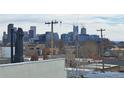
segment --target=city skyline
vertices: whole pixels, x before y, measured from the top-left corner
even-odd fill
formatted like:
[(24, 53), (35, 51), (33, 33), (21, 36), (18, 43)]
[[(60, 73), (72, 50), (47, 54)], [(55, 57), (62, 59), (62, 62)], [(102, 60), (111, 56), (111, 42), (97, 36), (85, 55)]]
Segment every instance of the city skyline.
[(59, 34), (59, 35), (63, 33), (67, 33), (73, 30), (73, 25), (78, 25), (80, 27), (84, 26), (85, 27), (86, 27), (88, 35), (89, 34), (95, 34), (100, 35), (100, 33), (95, 30), (102, 28), (107, 30), (106, 31), (104, 34), (105, 37), (111, 39), (109, 40), (119, 41), (123, 41), (124, 39), (124, 37), (122, 36), (124, 33), (124, 25), (123, 27), (124, 21), (124, 15), (92, 15), (88, 14), (90, 15), (66, 14), (59, 15), (55, 14), (21, 14), (1, 14), (0, 17), (0, 30), (1, 34), (0, 36), (0, 40), (2, 39), (2, 35), (3, 31), (6, 31), (7, 33), (7, 25), (11, 23), (12, 23), (16, 26), (14, 27), (19, 27), (23, 28), (24, 31), (28, 31), (30, 28), (30, 26), (36, 26), (37, 28), (37, 34), (42, 34), (47, 31), (51, 31), (50, 26), (46, 25), (45, 26), (45, 22), (47, 22), (53, 20), (62, 21), (62, 24), (58, 24), (54, 25), (54, 32), (60, 33)]

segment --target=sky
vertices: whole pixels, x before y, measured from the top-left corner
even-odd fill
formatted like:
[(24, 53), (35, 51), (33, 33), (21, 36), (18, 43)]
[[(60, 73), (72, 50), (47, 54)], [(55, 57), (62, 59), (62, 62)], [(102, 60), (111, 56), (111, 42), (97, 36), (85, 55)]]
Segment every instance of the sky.
[[(81, 27), (85, 27), (87, 29), (87, 33), (90, 34), (95, 34), (100, 35), (100, 32), (95, 31), (101, 28), (106, 29), (106, 31), (104, 33), (104, 37), (111, 39), (109, 40), (118, 41), (124, 41), (124, 15), (120, 15), (108, 14), (110, 15), (104, 14), (105, 15), (99, 14), (79, 14), (0, 14), (0, 41), (2, 38), (3, 31), (6, 31), (7, 33), (7, 26), (9, 23), (13, 23), (15, 27), (19, 27), (23, 28), (24, 31), (28, 31), (30, 28), (30, 26), (36, 26), (37, 28), (37, 34), (42, 34), (46, 32), (46, 31), (50, 31), (50, 25), (46, 25), (45, 22), (48, 22), (52, 20), (56, 20), (60, 22), (60, 21), (63, 23), (55, 24), (54, 27), (54, 32), (58, 32), (60, 36), (63, 33), (67, 33), (71, 31), (73, 31), (73, 25), (77, 25), (79, 26), (79, 30)], [(80, 34), (80, 30), (79, 31)]]

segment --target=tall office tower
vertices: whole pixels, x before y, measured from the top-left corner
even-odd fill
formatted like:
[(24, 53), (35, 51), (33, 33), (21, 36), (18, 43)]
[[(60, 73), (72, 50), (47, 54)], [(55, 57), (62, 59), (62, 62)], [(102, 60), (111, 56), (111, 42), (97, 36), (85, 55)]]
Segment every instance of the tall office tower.
[(74, 24), (73, 29), (73, 41), (77, 40), (78, 33), (79, 29), (77, 25), (76, 27)]
[(23, 36), (24, 34), (22, 29), (20, 28), (18, 28), (16, 35), (15, 49), (15, 54), (14, 61), (15, 63), (19, 62), (23, 62), (24, 61), (23, 54)]
[(24, 35), (23, 40), (24, 42), (28, 42), (29, 40), (29, 35), (27, 31), (24, 31)]
[(7, 40), (8, 38), (8, 43), (12, 42), (11, 41), (11, 29), (15, 28), (14, 27), (14, 24), (9, 24), (7, 29), (8, 33)]
[(13, 43), (17, 42), (16, 41), (16, 36), (17, 28), (15, 26), (13, 29)]
[(34, 31), (33, 30), (29, 30), (29, 39), (34, 38)]
[(36, 26), (30, 26), (30, 30), (32, 30), (32, 34), (33, 38), (36, 38)]
[(69, 35), (67, 34), (61, 34), (61, 39), (64, 43), (68, 43), (69, 39)]
[(86, 29), (87, 28), (83, 27), (81, 29), (81, 34), (86, 35), (87, 34)]

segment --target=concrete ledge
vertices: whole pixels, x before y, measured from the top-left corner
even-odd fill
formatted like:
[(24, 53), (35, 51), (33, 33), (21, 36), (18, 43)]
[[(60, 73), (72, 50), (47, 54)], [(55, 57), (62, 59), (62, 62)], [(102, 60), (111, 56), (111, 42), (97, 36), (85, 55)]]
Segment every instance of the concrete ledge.
[(20, 63), (6, 64), (1, 64), (0, 67), (0, 77), (9, 78), (65, 78), (66, 76), (66, 72), (64, 66), (65, 66), (64, 63), (64, 58), (60, 58), (56, 59), (53, 59), (40, 61), (36, 61), (24, 62)]
[(29, 61), (25, 62), (15, 63), (4, 64), (0, 64), (0, 67), (5, 67), (12, 66), (21, 65), (30, 64), (43, 63), (50, 62), (59, 61), (63, 61), (65, 59), (63, 58), (60, 58), (56, 59), (52, 59), (46, 60), (34, 61)]

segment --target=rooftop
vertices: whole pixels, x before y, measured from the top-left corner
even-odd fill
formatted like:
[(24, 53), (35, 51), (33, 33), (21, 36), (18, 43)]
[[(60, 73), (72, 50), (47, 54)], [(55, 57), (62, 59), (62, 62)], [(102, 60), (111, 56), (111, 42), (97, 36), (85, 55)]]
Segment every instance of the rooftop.
[(22, 63), (5, 64), (1, 64), (0, 67), (0, 77), (8, 78), (12, 78), (10, 77), (15, 78), (62, 78), (66, 77), (66, 72), (64, 68), (64, 59), (62, 58), (56, 58), (58, 59), (53, 59), (38, 61), (20, 62)]

